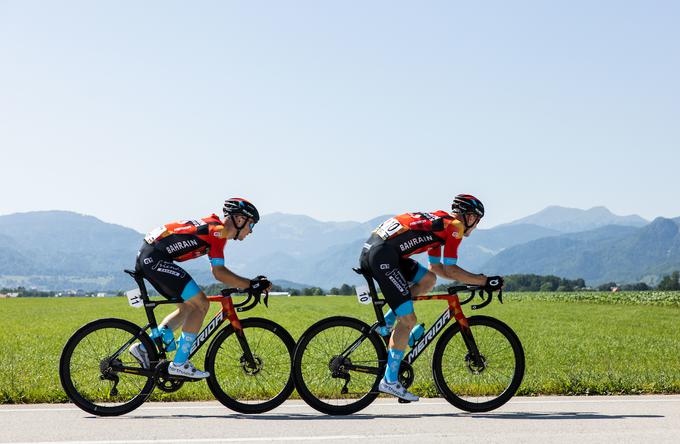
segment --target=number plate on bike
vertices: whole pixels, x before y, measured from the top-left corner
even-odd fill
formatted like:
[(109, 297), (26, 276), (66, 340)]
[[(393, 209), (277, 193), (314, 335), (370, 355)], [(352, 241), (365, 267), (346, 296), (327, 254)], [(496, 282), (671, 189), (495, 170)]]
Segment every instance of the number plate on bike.
[(371, 298), (369, 290), (369, 287), (364, 285), (365, 286), (356, 286), (356, 291), (359, 303), (364, 304), (370, 304), (371, 302)]
[(128, 299), (129, 305), (136, 308), (139, 308), (143, 306), (143, 301), (141, 297), (141, 293), (139, 289), (135, 289), (127, 291), (125, 293)]

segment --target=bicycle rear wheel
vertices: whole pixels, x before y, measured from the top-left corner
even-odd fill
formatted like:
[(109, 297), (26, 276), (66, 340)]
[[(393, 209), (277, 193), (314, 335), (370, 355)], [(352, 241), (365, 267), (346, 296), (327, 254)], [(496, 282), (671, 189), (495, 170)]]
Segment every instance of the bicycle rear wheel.
[(249, 365), (235, 330), (229, 326), (220, 331), (210, 345), (206, 355), (205, 366), (210, 373), (207, 382), (212, 393), (223, 405), (237, 412), (250, 414), (266, 412), (278, 406), (288, 398), (294, 389), (292, 374), (292, 364), (295, 341), (285, 329), (273, 321), (259, 318), (249, 318), (241, 321), (244, 335), (254, 359), (255, 367)]
[[(370, 326), (359, 320), (346, 317), (332, 317), (320, 321), (313, 325), (304, 333), (296, 346), (293, 371), (297, 390), (301, 397), (312, 407), (320, 412), (332, 415), (345, 415), (357, 412), (370, 404), (378, 395), (378, 385), (384, 371), (387, 355), (383, 342), (376, 333), (370, 333)], [(348, 351), (355, 344), (355, 349)]]
[(437, 344), (433, 357), (433, 374), (435, 383), (441, 393), (451, 404), (460, 409), (471, 412), (484, 412), (496, 409), (506, 403), (517, 391), (523, 378), (525, 367), (525, 360), (523, 348), (519, 339), (509, 326), (494, 318), (483, 316), (474, 316), (467, 319), (469, 326), (482, 359), (480, 363), (475, 364), (462, 337), (460, 325), (456, 324), (447, 330)]
[[(128, 413), (142, 404), (152, 393), (155, 382), (152, 377), (119, 372), (114, 369), (121, 366), (142, 369), (140, 363), (128, 352), (127, 347), (120, 349), (140, 332), (140, 327), (128, 321), (110, 318), (97, 320), (89, 323), (77, 330), (67, 342), (62, 352), (59, 370), (62, 387), (71, 401), (86, 412), (100, 416), (114, 416)], [(155, 347), (148, 335), (144, 332), (139, 339), (149, 354), (150, 361), (158, 361)]]

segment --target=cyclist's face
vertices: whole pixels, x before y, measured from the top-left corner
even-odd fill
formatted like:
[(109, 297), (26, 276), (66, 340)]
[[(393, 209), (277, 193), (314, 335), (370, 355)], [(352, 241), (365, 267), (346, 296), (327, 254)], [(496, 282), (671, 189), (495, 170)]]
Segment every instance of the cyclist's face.
[(244, 225), (240, 231), (238, 236), (238, 240), (244, 240), (252, 231), (255, 224), (251, 218), (248, 218), (242, 215), (235, 215), (234, 220), (235, 224), (232, 224), (232, 230), (231, 238), (236, 232), (236, 226)]
[(469, 236), (476, 227), (482, 218), (477, 215), (472, 213), (468, 213), (464, 215), (464, 216), (466, 220), (466, 223), (469, 227), (465, 232), (464, 236), (466, 237)]

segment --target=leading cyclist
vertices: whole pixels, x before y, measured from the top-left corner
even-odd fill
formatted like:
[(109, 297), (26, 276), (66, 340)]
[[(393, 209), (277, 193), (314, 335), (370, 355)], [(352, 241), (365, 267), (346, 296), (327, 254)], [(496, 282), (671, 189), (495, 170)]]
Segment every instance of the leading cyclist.
[[(168, 351), (175, 350), (174, 331), (181, 326), (182, 332), (174, 359), (168, 366), (168, 374), (198, 379), (209, 377), (209, 373), (196, 369), (188, 359), (192, 345), (209, 309), (209, 300), (189, 274), (175, 263), (199, 257), (207, 253), (214, 277), (227, 286), (239, 288), (250, 288), (257, 291), (269, 290), (271, 284), (263, 275), (251, 280), (237, 275), (225, 267), (223, 250), (228, 239), (243, 241), (252, 231), (254, 226), (259, 220), (259, 214), (255, 206), (245, 199), (232, 198), (225, 201), (223, 209), (224, 221), (214, 214), (198, 220), (187, 220), (166, 224), (147, 234), (144, 243), (137, 256), (136, 268), (163, 297), (184, 301), (177, 304), (178, 309), (166, 317), (159, 326), (158, 330), (152, 333), (152, 337), (162, 337)], [(129, 350), (145, 369), (150, 367), (148, 354), (141, 343), (134, 343)]]
[[(453, 199), (451, 214), (441, 210), (433, 212), (405, 213), (389, 219), (379, 226), (364, 245), (360, 257), (360, 266), (376, 280), (390, 309), (385, 316), (387, 327), (381, 334), (386, 335), (395, 324), (388, 346), (388, 359), (385, 374), (379, 384), (379, 391), (410, 401), (418, 401), (418, 397), (405, 389), (398, 381), (399, 369), (409, 337), (417, 322), (411, 295), (419, 296), (431, 291), (436, 281), (436, 276), (473, 285), (482, 285), (491, 290), (500, 289), (504, 283), (502, 277), (470, 273), (457, 265), (457, 250), (462, 238), (470, 235), (484, 215), (484, 205), (472, 195), (460, 194)], [(428, 252), (429, 270), (408, 256), (426, 251)]]

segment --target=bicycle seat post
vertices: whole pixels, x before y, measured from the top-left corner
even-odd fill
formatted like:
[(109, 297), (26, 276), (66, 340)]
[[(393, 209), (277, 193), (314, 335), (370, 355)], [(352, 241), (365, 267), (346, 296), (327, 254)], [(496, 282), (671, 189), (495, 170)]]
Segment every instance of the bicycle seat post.
[(143, 276), (139, 272), (128, 270), (123, 270), (134, 279), (138, 286), (141, 294), (141, 298), (143, 302), (148, 321), (148, 327), (151, 331), (150, 335), (158, 347), (159, 350), (164, 350), (164, 346), (158, 330), (158, 324), (155, 316), (154, 309), (161, 303), (150, 301), (147, 290), (145, 285)]
[(365, 279), (368, 285), (370, 294), (378, 323), (382, 326), (386, 325), (383, 312), (383, 305), (385, 305), (385, 301), (378, 298), (378, 296), (373, 278), (371, 274), (360, 268), (352, 268), (355, 272), (362, 275)]

